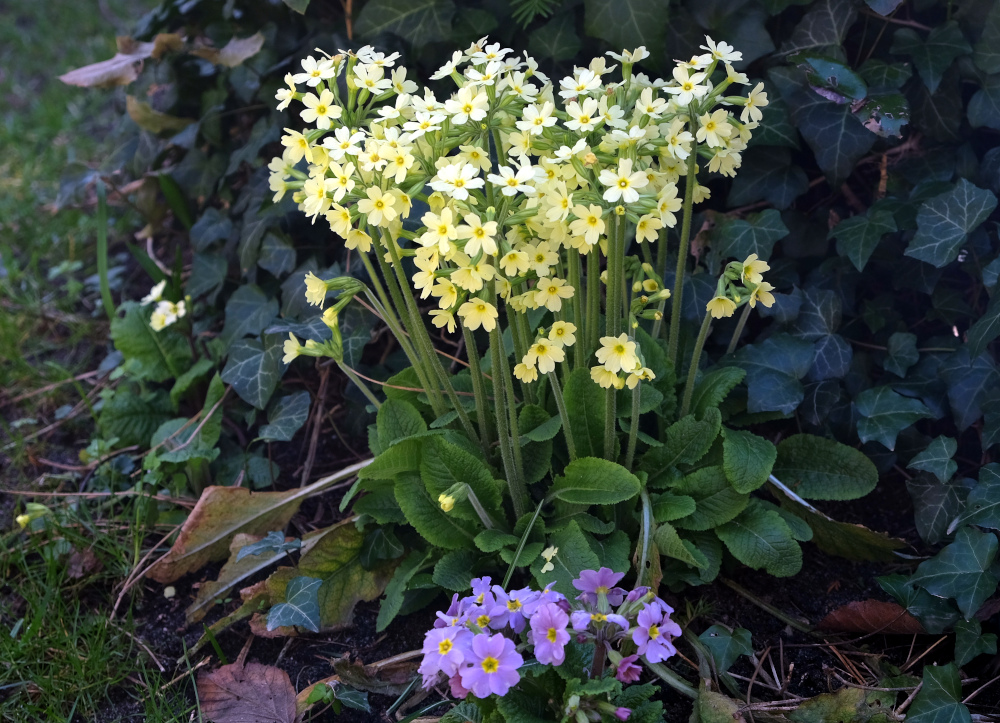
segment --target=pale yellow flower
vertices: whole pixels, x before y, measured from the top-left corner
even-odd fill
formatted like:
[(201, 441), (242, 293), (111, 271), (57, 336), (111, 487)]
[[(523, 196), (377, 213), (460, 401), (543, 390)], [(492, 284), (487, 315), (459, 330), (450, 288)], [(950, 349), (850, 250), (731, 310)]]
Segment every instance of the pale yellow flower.
[(736, 302), (724, 296), (716, 296), (707, 303), (706, 308), (713, 318), (720, 319), (732, 316), (737, 308)]
[(624, 385), (624, 380), (617, 374), (608, 370), (603, 366), (595, 366), (590, 369), (592, 380), (604, 389), (609, 389), (613, 387), (620, 390)]
[(464, 326), (471, 331), (477, 329), (482, 326), (485, 331), (490, 332), (495, 329), (498, 316), (498, 312), (495, 306), (481, 299), (475, 299), (463, 303), (458, 311)]
[(311, 305), (322, 306), (327, 296), (328, 288), (326, 281), (319, 278), (311, 271), (306, 274), (304, 279), (306, 288), (305, 295), (307, 302)]
[(578, 329), (573, 323), (562, 321), (558, 321), (553, 323), (548, 335), (549, 340), (566, 347), (572, 346), (576, 340), (575, 333)]
[(537, 366), (539, 372), (544, 374), (554, 371), (556, 362), (561, 362), (565, 360), (565, 353), (560, 346), (546, 339), (539, 339), (530, 347), (524, 358), (524, 364), (531, 366)]
[(530, 383), (536, 381), (538, 377), (537, 369), (533, 366), (529, 366), (522, 362), (515, 365), (513, 372), (516, 378), (525, 383)]
[(775, 301), (774, 297), (770, 292), (775, 288), (767, 282), (761, 281), (752, 291), (748, 302), (751, 308), (755, 308), (757, 300), (766, 307), (770, 308)]
[(282, 360), (283, 364), (289, 364), (301, 354), (302, 348), (295, 336), (290, 333), (288, 339), (284, 341), (283, 348), (284, 355)]
[(600, 338), (601, 348), (596, 351), (597, 360), (609, 371), (615, 373), (623, 370), (630, 371), (639, 365), (635, 342), (629, 340), (626, 334), (622, 333), (619, 337), (608, 336)]
[(760, 284), (763, 278), (762, 274), (770, 269), (769, 265), (766, 261), (759, 260), (757, 254), (750, 254), (742, 265), (741, 278), (744, 283)]
[(550, 279), (540, 279), (536, 290), (535, 301), (538, 306), (544, 306), (551, 311), (556, 312), (560, 311), (562, 307), (562, 300), (572, 298), (575, 292), (574, 287), (567, 284), (565, 280), (556, 278)]

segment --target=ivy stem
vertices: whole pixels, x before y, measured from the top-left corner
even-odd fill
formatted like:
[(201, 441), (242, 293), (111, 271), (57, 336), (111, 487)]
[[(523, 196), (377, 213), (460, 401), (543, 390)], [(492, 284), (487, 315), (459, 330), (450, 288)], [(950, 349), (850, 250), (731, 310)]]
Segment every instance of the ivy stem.
[(490, 425), (490, 420), (487, 410), (489, 400), (481, 368), (480, 360), (478, 351), (473, 333), (463, 326), (462, 331), (470, 368), (470, 374), (474, 393), (481, 445), (485, 454), (489, 458), (492, 436)]
[(699, 362), (704, 345), (711, 328), (711, 315), (706, 312), (693, 351), (690, 364), (681, 407), (680, 419), (687, 415), (689, 410), (699, 366)]
[(562, 421), (564, 436), (567, 445), (570, 461), (574, 461), (577, 456), (570, 420), (563, 396), (557, 373), (553, 371), (548, 374), (552, 388), (558, 412)]
[(636, 447), (639, 417), (641, 389), (641, 382), (639, 382), (632, 391), (632, 402), (629, 433), (625, 463), (625, 468), (631, 471)]
[(350, 367), (338, 360), (336, 360), (338, 366), (341, 370), (362, 392), (377, 410), (381, 407), (381, 402), (368, 387), (355, 373)]
[(741, 335), (747, 322), (750, 312), (750, 307), (748, 303), (744, 308), (732, 337), (728, 346), (726, 354), (732, 354), (735, 350)]
[[(692, 215), (694, 202), (693, 197), (697, 182), (697, 145), (696, 142), (687, 159), (684, 204), (675, 278), (672, 293), (672, 302), (668, 344), (668, 358), (676, 367), (679, 339), (684, 278), (689, 250)], [(689, 112), (691, 133), (696, 136), (697, 128), (697, 115), (691, 107)]]

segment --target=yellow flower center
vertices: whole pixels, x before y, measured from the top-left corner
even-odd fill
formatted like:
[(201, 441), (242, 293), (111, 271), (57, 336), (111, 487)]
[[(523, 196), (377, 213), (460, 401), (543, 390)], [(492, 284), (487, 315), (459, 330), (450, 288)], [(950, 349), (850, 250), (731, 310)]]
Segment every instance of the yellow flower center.
[(658, 639), (660, 636), (660, 632), (658, 626), (654, 624), (649, 627), (649, 637), (654, 640)]
[(591, 116), (587, 115), (583, 115), (579, 117), (579, 122), (582, 124), (589, 124), (591, 121)]
[(464, 187), (465, 183), (464, 179), (461, 178), (457, 178), (453, 183), (453, 185), (457, 188), (459, 188)]
[(452, 649), (453, 645), (452, 641), (449, 639), (443, 639), (439, 644), (439, 654), (444, 655), (448, 653)]
[[(626, 351), (625, 346), (621, 344), (618, 344), (613, 347), (613, 352), (617, 355), (621, 356), (625, 355)], [(597, 589), (599, 593), (603, 591), (605, 594), (609, 591), (606, 587), (602, 586)]]
[(477, 625), (481, 628), (486, 628), (489, 624), (491, 618), (487, 615), (484, 614), (477, 617)]
[(705, 128), (707, 132), (712, 132), (716, 129), (716, 125), (714, 121), (709, 121), (705, 124)]
[(316, 106), (315, 112), (320, 116), (327, 115), (328, 109), (326, 105), (321, 104)]
[(557, 639), (558, 631), (554, 627), (549, 629), (545, 637), (552, 643), (555, 643)]
[(618, 184), (619, 188), (623, 189), (628, 188), (629, 184), (628, 178), (627, 180), (623, 178), (619, 180)]
[(374, 205), (375, 209), (380, 211), (384, 209), (385, 208), (385, 204), (383, 200), (379, 199), (374, 202)]
[(486, 234), (484, 229), (482, 227), (478, 227), (473, 230), (473, 234), (476, 238), (481, 239), (485, 238)]
[(442, 225), (438, 227), (438, 234), (444, 236), (448, 234), (448, 228), (446, 225)]
[(521, 603), (517, 600), (510, 600), (507, 602), (507, 606), (510, 611), (515, 612), (521, 608)]
[(689, 82), (685, 82), (681, 87), (684, 91), (688, 92), (692, 90), (694, 86), (694, 84)]
[(477, 311), (481, 313), (486, 311), (486, 305), (482, 303), (478, 303), (475, 307)]
[(465, 114), (470, 114), (474, 109), (473, 105), (468, 103), (462, 107), (462, 112)]
[(498, 660), (491, 656), (487, 656), (489, 657), (484, 658), (481, 664), (483, 671), (489, 674), (494, 673), (498, 670), (499, 664)]

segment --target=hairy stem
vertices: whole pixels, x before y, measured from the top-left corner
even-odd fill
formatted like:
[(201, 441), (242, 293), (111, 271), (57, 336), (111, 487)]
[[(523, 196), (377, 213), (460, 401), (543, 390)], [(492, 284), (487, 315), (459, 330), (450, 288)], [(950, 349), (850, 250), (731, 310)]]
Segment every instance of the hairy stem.
[(706, 312), (696, 341), (691, 360), (687, 379), (684, 391), (680, 417), (686, 416), (689, 410), (699, 366), (700, 357), (706, 340), (711, 328), (711, 315)]
[(564, 436), (566, 442), (569, 455), (571, 461), (575, 460), (577, 456), (570, 420), (561, 389), (557, 373), (554, 371), (548, 374), (559, 414), (562, 421)]
[(637, 440), (640, 403), (640, 395), (641, 383), (637, 383), (635, 387), (632, 391), (632, 402), (629, 433), (625, 463), (625, 467), (630, 471), (633, 463)]
[[(668, 344), (668, 358), (676, 367), (680, 328), (684, 278), (689, 250), (694, 191), (697, 185), (697, 146), (695, 143), (687, 160), (687, 170), (681, 232), (679, 245), (675, 279), (672, 291), (672, 302)], [(691, 112), (690, 130), (694, 136), (697, 131), (697, 115)]]
[(746, 325), (750, 312), (750, 307), (748, 303), (744, 308), (739, 320), (736, 328), (728, 346), (726, 354), (730, 354), (734, 352), (738, 343), (740, 337)]

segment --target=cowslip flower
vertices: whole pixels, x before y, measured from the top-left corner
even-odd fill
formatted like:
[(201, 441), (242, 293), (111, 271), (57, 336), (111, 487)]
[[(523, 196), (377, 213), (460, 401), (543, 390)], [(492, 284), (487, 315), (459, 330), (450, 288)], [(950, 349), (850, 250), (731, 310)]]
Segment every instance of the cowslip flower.
[(770, 308), (775, 301), (774, 296), (769, 292), (775, 288), (770, 283), (762, 281), (753, 288), (748, 302), (751, 308), (755, 308), (757, 300), (766, 307)]
[(332, 59), (325, 58), (318, 60), (310, 55), (301, 61), (302, 72), (292, 76), (291, 80), (295, 83), (304, 83), (311, 87), (315, 87), (324, 80), (334, 77), (336, 70)]
[(333, 136), (325, 136), (322, 142), (322, 146), (327, 149), (332, 160), (340, 162), (346, 155), (357, 156), (363, 151), (358, 144), (365, 139), (365, 134), (357, 131), (353, 132), (348, 127), (340, 127), (335, 130)]
[(763, 117), (762, 111), (759, 109), (768, 105), (767, 93), (763, 91), (764, 85), (762, 82), (757, 84), (749, 94), (746, 100), (743, 111), (741, 112), (740, 119), (743, 123), (751, 122), (760, 122)]
[(287, 87), (279, 88), (275, 95), (275, 99), (280, 102), (276, 107), (277, 110), (282, 111), (288, 107), (295, 96), (296, 90), (293, 76), (289, 73), (285, 74), (284, 81)]
[(481, 121), (486, 117), (489, 105), (488, 97), (485, 92), (481, 92), (472, 86), (465, 86), (459, 90), (455, 97), (444, 102), (444, 111), (452, 116), (453, 123), (457, 125), (463, 124), (469, 121)]
[(305, 295), (307, 302), (311, 305), (322, 306), (326, 298), (328, 291), (327, 283), (310, 271), (305, 275), (304, 280), (306, 288)]
[(595, 352), (598, 360), (609, 372), (616, 373), (622, 370), (630, 371), (639, 365), (635, 342), (628, 340), (627, 334), (623, 333), (617, 337), (607, 336), (600, 339), (602, 347)]
[(594, 130), (597, 124), (603, 120), (599, 114), (599, 105), (596, 99), (588, 97), (581, 103), (574, 101), (567, 104), (565, 109), (569, 118), (565, 124), (567, 128), (583, 133), (588, 133)]
[(445, 328), (448, 333), (453, 333), (457, 330), (456, 321), (452, 312), (446, 310), (436, 309), (429, 312), (433, 325), (438, 328)]
[(514, 366), (513, 372), (515, 377), (519, 380), (525, 383), (532, 383), (538, 379), (538, 372), (535, 366), (529, 366), (522, 362), (520, 362)]
[(625, 380), (615, 373), (610, 371), (603, 366), (596, 366), (591, 368), (590, 373), (592, 380), (602, 388), (607, 389), (612, 387), (619, 389), (624, 387)]
[(143, 297), (139, 304), (142, 306), (146, 306), (151, 303), (160, 301), (166, 286), (166, 280), (164, 279), (152, 287), (147, 295)]
[(675, 95), (675, 102), (681, 106), (687, 106), (696, 98), (702, 98), (708, 91), (707, 86), (699, 84), (705, 79), (705, 73), (696, 72), (692, 74), (688, 68), (678, 66), (673, 69), (673, 78), (679, 84), (675, 86), (668, 86), (664, 88), (665, 91)]
[(705, 114), (699, 117), (699, 127), (696, 134), (696, 139), (700, 142), (704, 142), (710, 147), (721, 147), (725, 145), (725, 139), (729, 138), (733, 131), (733, 127), (729, 122), (729, 113), (724, 109), (719, 109), (710, 114)]
[(577, 327), (572, 323), (564, 321), (558, 321), (553, 323), (548, 335), (549, 340), (562, 346), (568, 347), (573, 345), (576, 340), (575, 334)]
[(516, 652), (516, 647), (513, 641), (498, 633), (491, 637), (485, 634), (476, 635), (472, 640), (470, 653), (468, 659), (471, 664), (460, 670), (461, 684), (479, 698), (485, 698), (492, 694), (503, 696), (521, 679), (517, 669), (524, 663), (522, 656)]
[(771, 269), (768, 263), (758, 258), (757, 254), (750, 254), (742, 264), (741, 273), (741, 280), (745, 283), (760, 284), (763, 279), (762, 274)]
[(732, 316), (737, 308), (737, 303), (725, 296), (715, 296), (706, 305), (706, 310), (716, 319), (720, 319)]
[(553, 103), (547, 101), (540, 106), (536, 104), (526, 106), (523, 112), (523, 119), (514, 124), (519, 130), (532, 135), (539, 135), (543, 132), (544, 128), (551, 127), (556, 123), (557, 119), (553, 114), (555, 108)]
[(541, 557), (546, 561), (540, 570), (541, 574), (545, 574), (554, 570), (554, 565), (553, 561), (558, 553), (558, 547), (554, 546), (550, 546), (541, 551)]
[(509, 252), (499, 259), (499, 265), (501, 269), (507, 276), (512, 277), (525, 274), (531, 267), (530, 259), (525, 251), (516, 250)]
[(498, 228), (497, 221), (490, 221), (483, 223), (481, 218), (476, 214), (466, 214), (464, 218), (465, 224), (458, 226), (456, 230), (459, 238), (468, 239), (464, 249), (465, 253), (474, 257), (481, 251), (485, 254), (492, 255), (497, 254), (498, 248), (495, 238)]
[(502, 188), (501, 192), (504, 196), (512, 197), (519, 192), (529, 196), (536, 193), (535, 189), (526, 183), (534, 179), (535, 172), (530, 163), (524, 163), (516, 171), (510, 167), (504, 166), (499, 168), (499, 174), (488, 174), (487, 179), (493, 184)]
[(186, 307), (184, 299), (175, 303), (167, 300), (160, 300), (157, 305), (150, 318), (150, 327), (155, 331), (159, 331), (171, 325), (181, 318), (186, 315)]
[(537, 609), (531, 618), (531, 640), (534, 646), (535, 657), (541, 664), (561, 665), (565, 659), (565, 645), (570, 641), (570, 635), (566, 629), (569, 621), (569, 616), (557, 605), (551, 602), (542, 605)]
[(575, 292), (575, 288), (564, 280), (555, 278), (547, 279), (540, 279), (535, 295), (534, 299), (538, 306), (545, 306), (549, 311), (557, 312), (562, 309), (562, 300), (572, 298)]
[(603, 194), (603, 199), (613, 204), (621, 200), (626, 203), (633, 203), (639, 199), (638, 189), (644, 188), (649, 183), (647, 175), (641, 171), (632, 172), (632, 159), (625, 158), (620, 160), (617, 172), (610, 169), (603, 169), (599, 176), (599, 180), (603, 185), (610, 186)]
[(329, 129), (333, 121), (341, 117), (343, 110), (335, 101), (333, 94), (330, 90), (324, 89), (318, 97), (313, 93), (308, 93), (301, 99), (306, 108), (300, 112), (300, 117), (307, 123), (315, 123), (319, 129)]
[(578, 218), (570, 223), (570, 230), (573, 234), (583, 237), (586, 243), (591, 246), (595, 245), (605, 231), (606, 227), (602, 217), (603, 209), (599, 206), (593, 204), (589, 206), (575, 205), (571, 211)]
[(637, 223), (636, 228), (636, 240), (640, 243), (644, 241), (656, 241), (658, 237), (658, 230), (664, 227), (661, 219), (651, 214), (646, 214), (641, 217)]
[(295, 336), (289, 332), (289, 338), (283, 342), (283, 354), (282, 363), (288, 365), (301, 354), (302, 348)]
[(353, 72), (354, 73), (353, 82), (360, 88), (368, 91), (374, 95), (378, 95), (392, 87), (392, 80), (384, 78), (384, 70), (379, 66), (359, 64), (354, 67)]
[(733, 46), (724, 41), (714, 42), (711, 37), (705, 35), (707, 44), (699, 47), (703, 49), (708, 50), (713, 59), (727, 63), (740, 62), (742, 59), (742, 53), (735, 50)]
[(498, 312), (495, 306), (481, 299), (475, 299), (462, 304), (457, 313), (462, 320), (464, 326), (471, 331), (478, 329), (481, 325), (485, 331), (492, 332), (496, 327)]
[(565, 353), (562, 348), (546, 339), (539, 339), (529, 348), (523, 360), (525, 365), (533, 367), (537, 365), (538, 371), (544, 374), (554, 371), (556, 362), (561, 362), (565, 360)]
[(366, 214), (369, 223), (376, 226), (387, 226), (398, 215), (394, 205), (394, 198), (391, 193), (384, 192), (376, 185), (365, 190), (367, 197), (358, 201), (357, 207), (360, 212)]
[(648, 367), (639, 367), (629, 372), (625, 384), (630, 390), (634, 390), (640, 381), (650, 381), (655, 378), (655, 374)]
[(625, 590), (615, 586), (624, 577), (624, 573), (617, 573), (607, 567), (603, 567), (598, 570), (583, 570), (580, 574), (580, 578), (574, 579), (572, 585), (582, 593), (577, 598), (586, 603), (597, 605), (601, 595), (606, 596), (609, 604), (613, 606), (618, 606), (624, 601)]
[(486, 182), (478, 176), (478, 170), (470, 163), (454, 163), (442, 167), (438, 172), (436, 179), (432, 179), (429, 184), (433, 190), (448, 194), (458, 200), (466, 200), (469, 196), (469, 189), (482, 188)]

